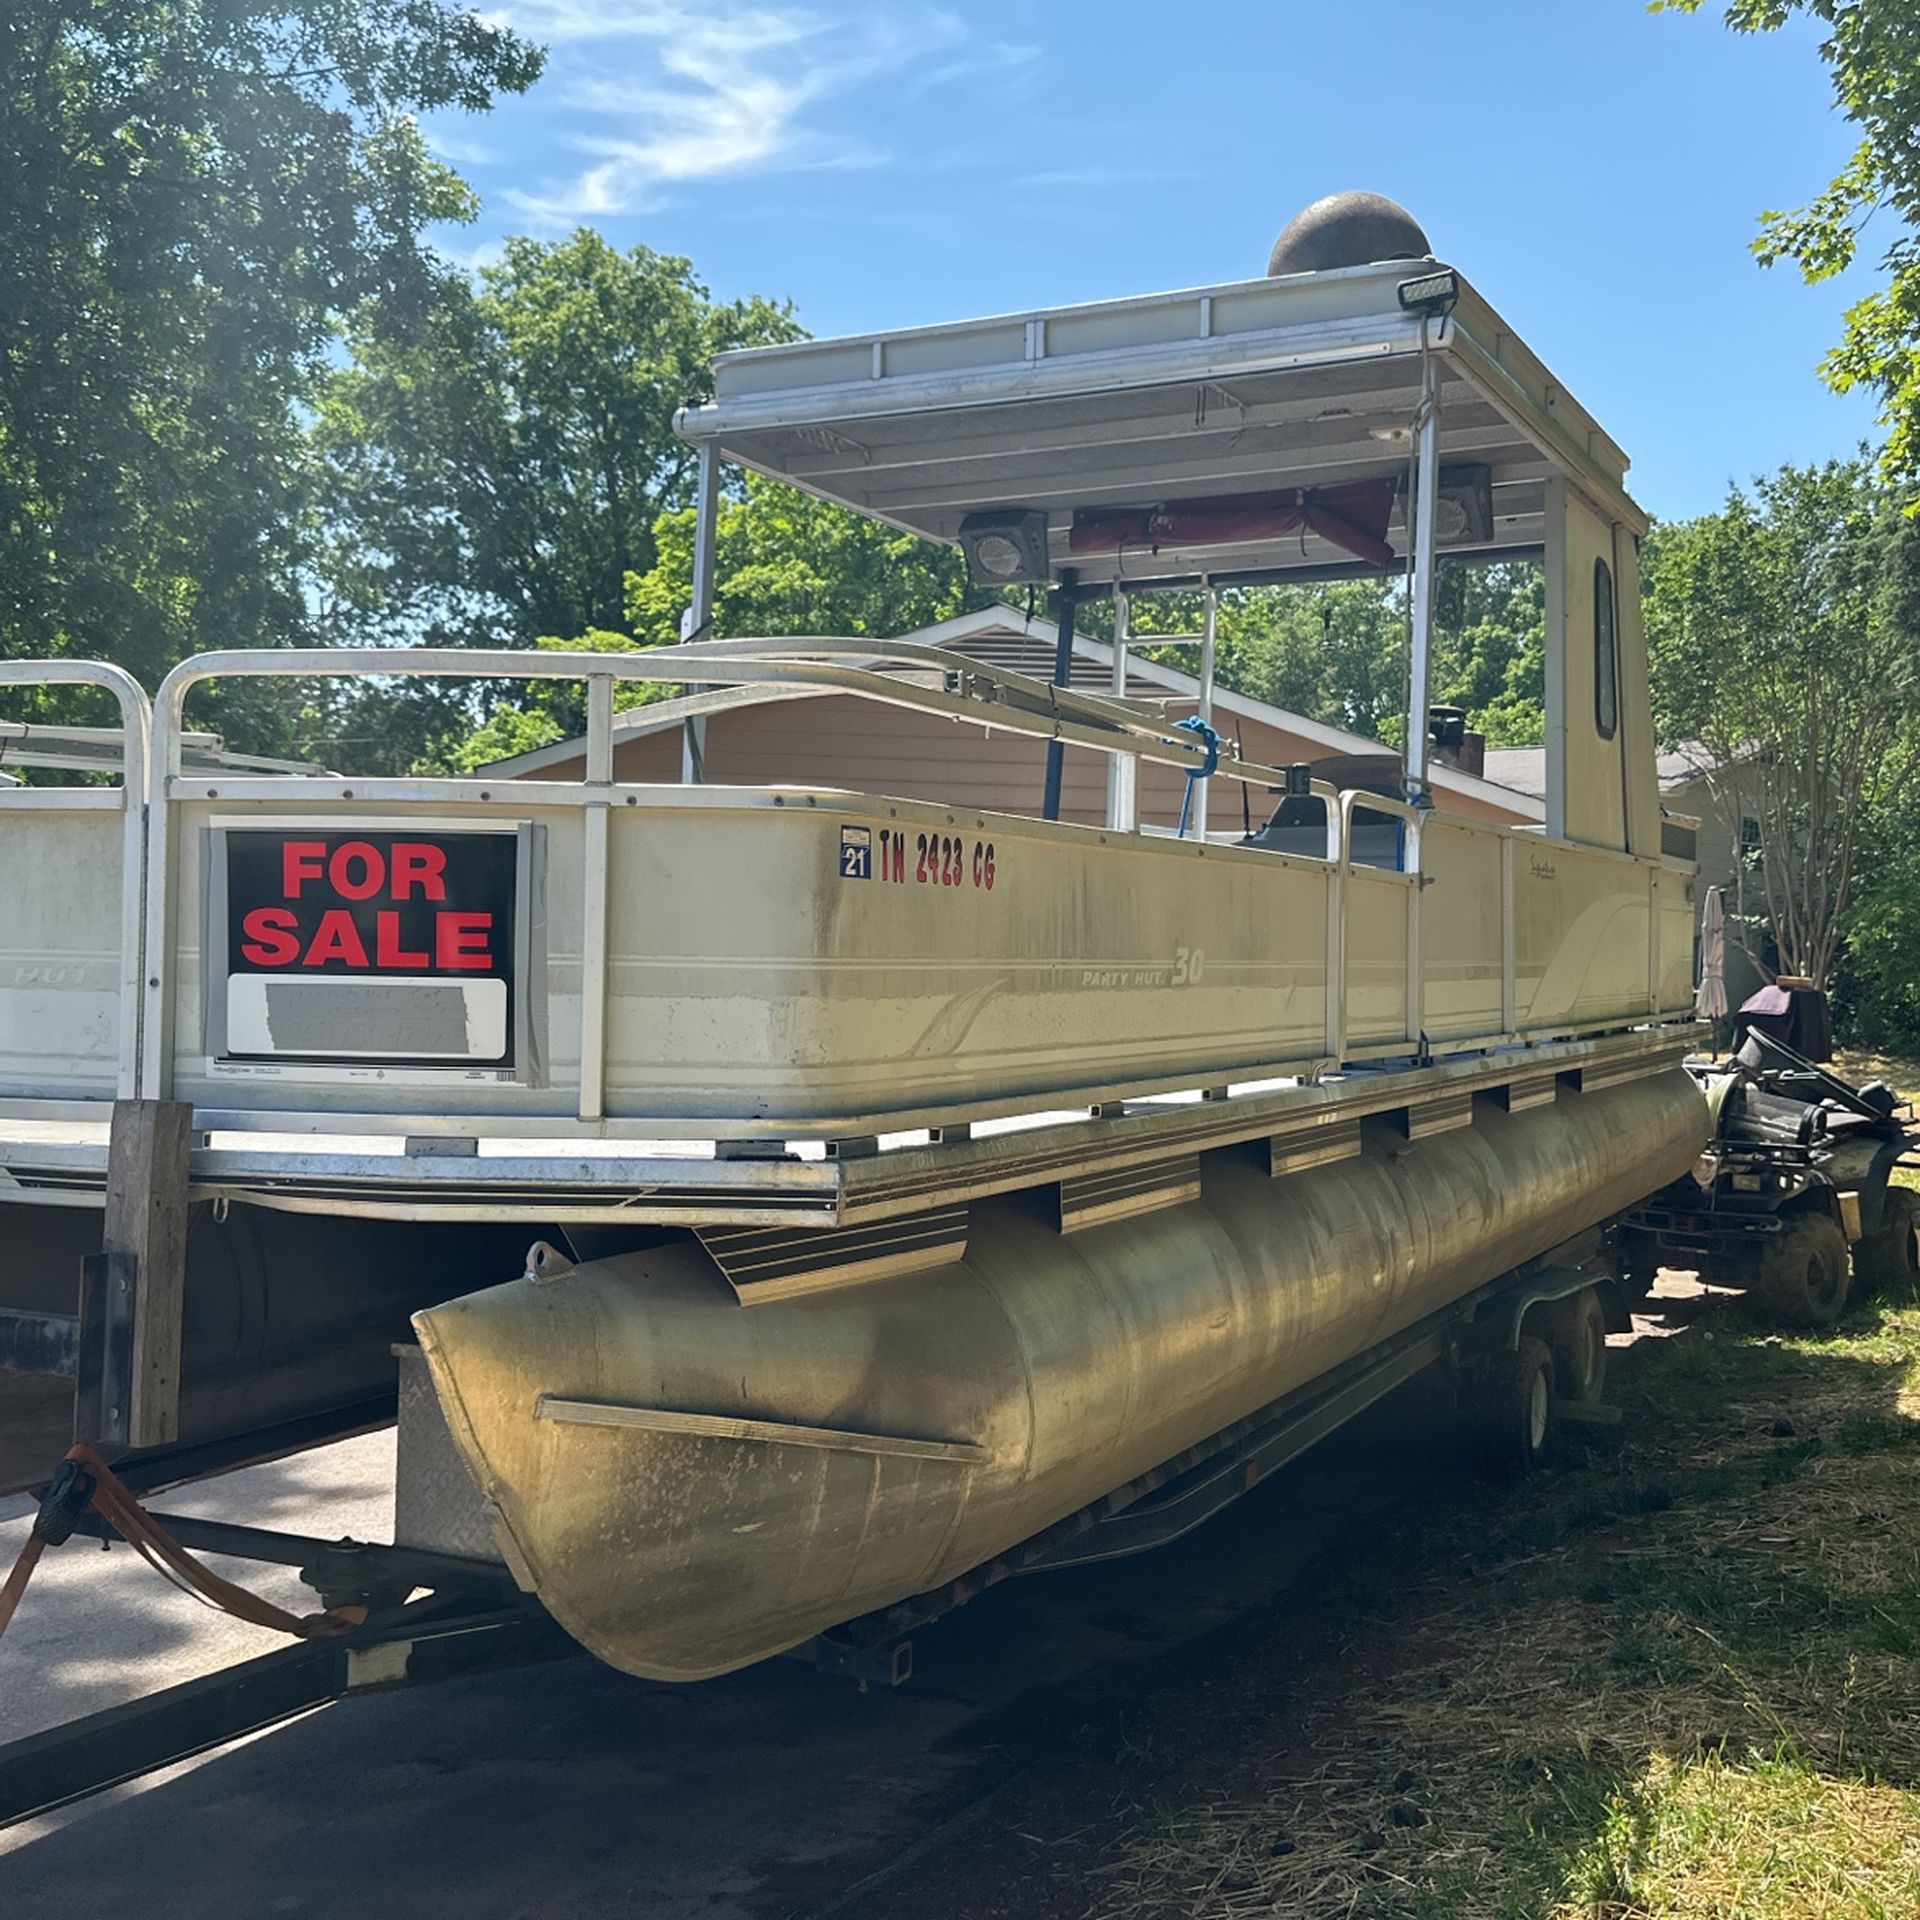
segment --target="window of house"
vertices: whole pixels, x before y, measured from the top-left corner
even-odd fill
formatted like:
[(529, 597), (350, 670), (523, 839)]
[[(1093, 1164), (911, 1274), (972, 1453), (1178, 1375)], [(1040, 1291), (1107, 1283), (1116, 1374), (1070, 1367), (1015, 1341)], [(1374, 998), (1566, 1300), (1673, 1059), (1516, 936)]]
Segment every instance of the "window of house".
[(1761, 834), (1759, 822), (1752, 816), (1743, 816), (1740, 823), (1740, 852), (1745, 859), (1756, 859), (1761, 851)]
[(1594, 566), (1594, 674), (1595, 724), (1601, 738), (1609, 740), (1615, 738), (1618, 722), (1617, 654), (1614, 591), (1611, 571), (1605, 559), (1596, 559)]

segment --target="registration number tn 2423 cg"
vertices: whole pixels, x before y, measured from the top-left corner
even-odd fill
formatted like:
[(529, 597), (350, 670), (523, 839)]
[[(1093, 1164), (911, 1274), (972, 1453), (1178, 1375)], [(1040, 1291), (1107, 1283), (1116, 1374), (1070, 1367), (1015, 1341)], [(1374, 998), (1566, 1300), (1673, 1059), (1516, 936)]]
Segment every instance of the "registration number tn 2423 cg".
[(844, 879), (876, 878), (885, 883), (977, 888), (992, 891), (996, 878), (996, 847), (992, 841), (956, 835), (886, 829), (842, 828), (840, 872)]

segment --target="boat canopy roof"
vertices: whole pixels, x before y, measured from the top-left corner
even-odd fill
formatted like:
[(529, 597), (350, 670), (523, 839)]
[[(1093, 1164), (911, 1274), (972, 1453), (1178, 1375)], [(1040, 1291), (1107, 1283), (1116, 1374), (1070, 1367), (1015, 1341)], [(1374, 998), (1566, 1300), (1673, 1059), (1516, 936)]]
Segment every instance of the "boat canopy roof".
[[(677, 426), (690, 442), (873, 517), (950, 544), (969, 513), (1014, 508), (1045, 511), (1052, 571), (1075, 566), (1082, 582), (1297, 575), (1327, 577), (1383, 564), (1382, 546), (1314, 513), (1287, 525), (1272, 496), (1308, 489), (1343, 516), (1372, 502), (1396, 558), (1405, 552), (1406, 473), (1422, 378), (1422, 316), (1401, 306), (1401, 284), (1448, 270), (1404, 259), (947, 325), (742, 350), (715, 361), (716, 400), (681, 412)], [(1442, 549), (1489, 557), (1539, 551), (1545, 536), (1546, 482), (1558, 474), (1635, 532), (1647, 523), (1624, 489), (1627, 457), (1485, 301), (1460, 277), (1453, 312), (1424, 322), (1439, 381), (1443, 502), (1451, 480), (1481, 503), (1450, 527), (1444, 511), (1437, 525)]]

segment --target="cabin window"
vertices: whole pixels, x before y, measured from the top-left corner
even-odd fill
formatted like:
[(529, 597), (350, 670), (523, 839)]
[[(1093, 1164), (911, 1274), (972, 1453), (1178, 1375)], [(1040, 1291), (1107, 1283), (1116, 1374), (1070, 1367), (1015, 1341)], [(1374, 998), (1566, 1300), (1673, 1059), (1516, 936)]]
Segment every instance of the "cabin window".
[(1615, 738), (1618, 722), (1618, 695), (1615, 605), (1612, 573), (1605, 559), (1596, 559), (1594, 566), (1594, 620), (1595, 724), (1601, 738), (1609, 740)]

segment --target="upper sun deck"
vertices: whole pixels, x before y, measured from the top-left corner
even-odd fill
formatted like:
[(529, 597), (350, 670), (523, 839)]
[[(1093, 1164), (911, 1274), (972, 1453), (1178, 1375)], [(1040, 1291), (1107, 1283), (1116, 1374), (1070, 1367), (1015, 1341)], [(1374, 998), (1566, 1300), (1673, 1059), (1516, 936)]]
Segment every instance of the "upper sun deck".
[[(1401, 284), (1445, 271), (1431, 261), (1401, 260), (921, 328), (737, 351), (715, 361), (715, 402), (680, 414), (680, 433), (726, 458), (940, 542), (955, 543), (966, 514), (1003, 507), (1045, 511), (1052, 571), (1077, 567), (1081, 581), (1346, 571), (1356, 549), (1302, 526), (1256, 538), (1205, 539), (1159, 525), (1150, 543), (1074, 540), (1074, 522), (1108, 509), (1197, 501), (1214, 510), (1235, 497), (1275, 490), (1394, 484), (1386, 538), (1398, 553), (1406, 546), (1404, 481), (1422, 385), (1422, 315), (1401, 305)], [(1458, 304), (1425, 323), (1439, 383), (1441, 481), (1458, 480), (1463, 513), (1437, 525), (1442, 548), (1479, 555), (1539, 551), (1546, 535), (1546, 481), (1561, 475), (1611, 518), (1639, 531), (1647, 522), (1623, 489), (1628, 458), (1486, 301), (1458, 275)]]

